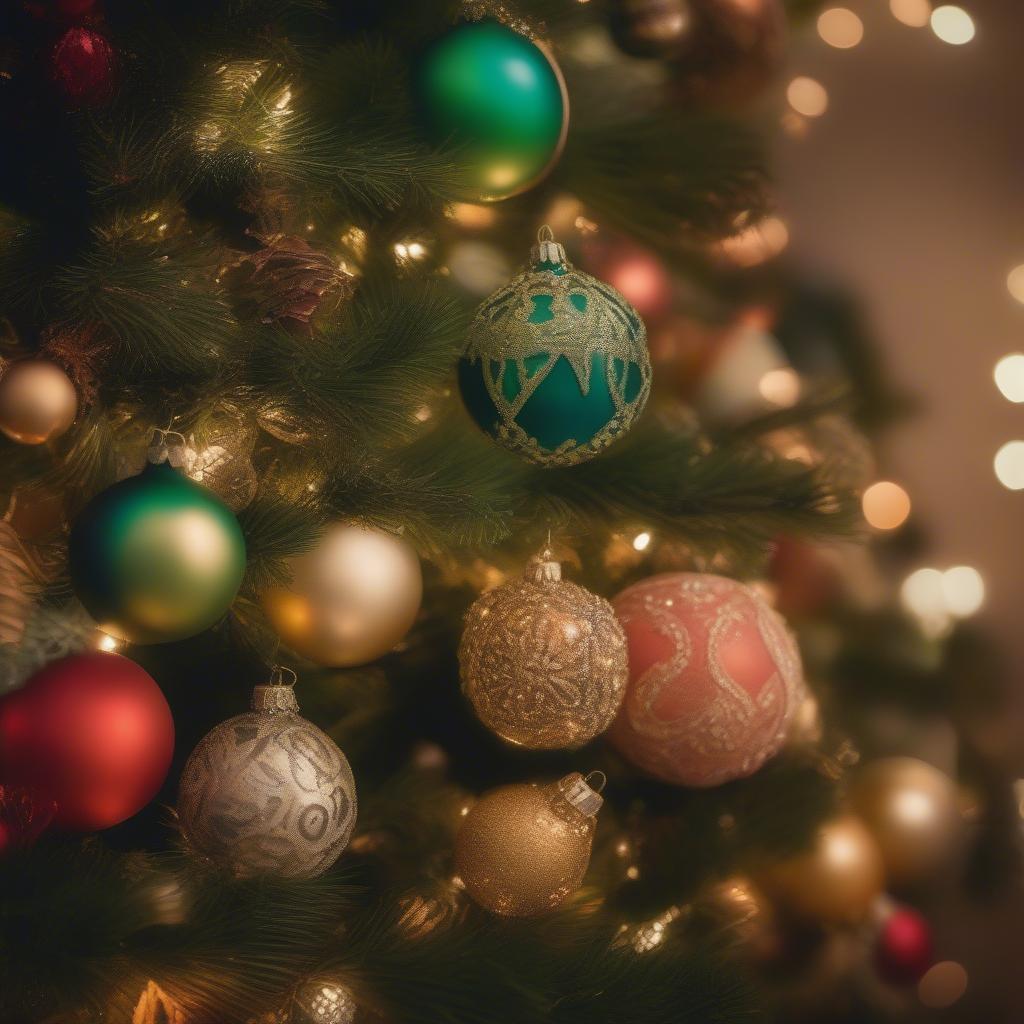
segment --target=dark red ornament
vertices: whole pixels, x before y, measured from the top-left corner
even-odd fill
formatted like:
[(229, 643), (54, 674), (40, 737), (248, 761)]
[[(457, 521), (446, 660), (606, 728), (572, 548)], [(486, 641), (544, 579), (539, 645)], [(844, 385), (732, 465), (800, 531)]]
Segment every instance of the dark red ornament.
[(35, 18), (66, 24), (80, 22), (96, 16), (97, 0), (23, 0), (23, 8)]
[(887, 981), (895, 985), (913, 985), (927, 972), (934, 962), (932, 936), (931, 929), (926, 919), (917, 911), (909, 907), (899, 907), (891, 913), (882, 926), (878, 936), (875, 959), (879, 974)]
[(89, 106), (98, 104), (108, 99), (114, 91), (116, 58), (114, 49), (105, 37), (93, 29), (82, 27), (72, 27), (63, 34), (54, 47), (51, 59), (54, 80), (71, 103), (77, 106)]
[(0, 785), (0, 855), (12, 849), (31, 846), (52, 822), (56, 812), (55, 802), (41, 797), (31, 790), (21, 787)]
[(666, 267), (653, 252), (624, 238), (605, 234), (588, 236), (581, 244), (581, 264), (586, 270), (609, 284), (621, 293), (640, 314), (648, 328), (665, 317), (671, 311), (673, 299), (672, 280)]
[(155, 796), (167, 775), (173, 753), (174, 727), (170, 709), (159, 687), (145, 671), (129, 659), (115, 654), (92, 652), (73, 655), (52, 663), (33, 675), (23, 687), (0, 700), (0, 782), (30, 790), (38, 799), (56, 802), (55, 825), (71, 830), (90, 831), (109, 827), (135, 814)]

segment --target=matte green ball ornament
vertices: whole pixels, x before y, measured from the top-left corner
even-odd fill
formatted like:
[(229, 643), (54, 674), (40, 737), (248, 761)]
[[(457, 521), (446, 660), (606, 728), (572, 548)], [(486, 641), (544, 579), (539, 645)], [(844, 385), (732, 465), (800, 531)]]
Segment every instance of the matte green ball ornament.
[(487, 299), (478, 309), (470, 328), (467, 347), (459, 365), (459, 381), (464, 404), (479, 426), (506, 447), (543, 466), (563, 466), (588, 461), (630, 429), (644, 407), (650, 391), (652, 373), (643, 321), (624, 297), (611, 286), (572, 267), (561, 244), (554, 242), (549, 228), (541, 228), (529, 268)]
[(525, 36), (491, 19), (457, 26), (433, 44), (421, 58), (414, 81), (424, 126), (434, 144), (451, 144), (473, 190), (465, 198), (480, 201), (500, 201), (525, 190), (542, 179), (561, 154), (568, 128), (568, 96), (562, 74), (548, 52)]
[(246, 562), (245, 540), (236, 518), (212, 491), (200, 486), (165, 462), (148, 465), (140, 474), (117, 483), (94, 497), (75, 521), (69, 540), (70, 570), (75, 593), (102, 630), (119, 638), (143, 645), (190, 638), (212, 625), (225, 614), (241, 584)]

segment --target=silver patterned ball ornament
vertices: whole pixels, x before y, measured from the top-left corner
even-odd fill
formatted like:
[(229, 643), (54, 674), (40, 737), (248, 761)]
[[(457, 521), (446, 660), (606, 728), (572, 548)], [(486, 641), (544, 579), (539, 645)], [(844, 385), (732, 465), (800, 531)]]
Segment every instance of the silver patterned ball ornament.
[(481, 595), (468, 611), (459, 653), (463, 692), (484, 724), (506, 741), (533, 749), (577, 748), (585, 744), (609, 728), (621, 704), (628, 681), (626, 636), (609, 603), (577, 584), (561, 579), (561, 567), (547, 550), (533, 560), (523, 575)]
[(255, 687), (251, 711), (222, 722), (204, 737), (189, 758), (181, 778), (177, 813), (187, 846), (195, 854), (242, 877), (266, 874), (295, 878), (313, 878), (328, 870), (347, 845), (356, 821), (357, 800), (353, 775), (345, 755), (321, 729), (299, 715), (293, 686), (284, 684), (278, 672), (270, 685)]

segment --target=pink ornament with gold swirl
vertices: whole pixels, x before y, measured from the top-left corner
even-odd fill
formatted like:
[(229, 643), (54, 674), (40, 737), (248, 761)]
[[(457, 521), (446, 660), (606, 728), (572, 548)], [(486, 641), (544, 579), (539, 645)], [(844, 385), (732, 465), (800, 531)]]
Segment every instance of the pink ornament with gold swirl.
[(623, 705), (608, 735), (613, 745), (635, 766), (664, 781), (695, 787), (709, 787), (754, 773), (783, 746), (790, 721), (805, 694), (799, 653), (783, 619), (749, 586), (720, 576), (690, 573), (657, 575), (627, 588), (615, 598), (612, 605), (627, 634), (631, 678)]

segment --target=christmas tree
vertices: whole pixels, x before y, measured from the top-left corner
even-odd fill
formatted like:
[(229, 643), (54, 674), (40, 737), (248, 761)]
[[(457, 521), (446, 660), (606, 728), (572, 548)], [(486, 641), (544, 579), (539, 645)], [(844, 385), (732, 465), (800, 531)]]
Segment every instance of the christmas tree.
[[(0, 1020), (465, 1024), (893, 1019), (934, 963), (928, 911), (939, 878), (997, 887), (1011, 858), (1006, 785), (968, 745), (959, 765), (908, 739), (929, 715), (949, 731), (975, 703), (1001, 699), (988, 646), (944, 607), (908, 616), (885, 583), (885, 560), (914, 541), (901, 488), (878, 480), (872, 442), (909, 404), (890, 388), (854, 306), (794, 279), (782, 261), (765, 154), (778, 109), (783, 38), (817, 12), (813, 0), (330, 2), (318, 0), (25, 0), (0, 13), (0, 113), (9, 155), (0, 174), (0, 444)], [(970, 852), (958, 771), (985, 810)], [(879, 705), (897, 708), (902, 744), (879, 738)]]

